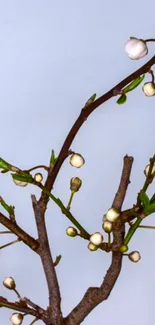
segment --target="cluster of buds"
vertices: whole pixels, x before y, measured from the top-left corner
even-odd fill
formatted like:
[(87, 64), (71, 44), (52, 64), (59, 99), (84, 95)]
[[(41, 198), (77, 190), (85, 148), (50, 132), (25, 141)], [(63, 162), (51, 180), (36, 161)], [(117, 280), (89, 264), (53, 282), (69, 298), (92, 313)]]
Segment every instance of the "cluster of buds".
[(71, 155), (70, 160), (70, 164), (74, 167), (79, 168), (83, 166), (85, 162), (84, 158), (79, 153), (75, 153)]
[[(125, 44), (125, 51), (130, 59), (137, 60), (141, 59), (142, 58), (148, 54), (148, 48), (145, 41), (141, 39), (134, 38), (130, 38)], [(144, 93), (147, 97), (151, 97), (155, 95), (155, 86), (153, 73), (152, 71), (152, 75), (153, 77), (151, 82), (147, 82), (143, 85), (142, 89)]]

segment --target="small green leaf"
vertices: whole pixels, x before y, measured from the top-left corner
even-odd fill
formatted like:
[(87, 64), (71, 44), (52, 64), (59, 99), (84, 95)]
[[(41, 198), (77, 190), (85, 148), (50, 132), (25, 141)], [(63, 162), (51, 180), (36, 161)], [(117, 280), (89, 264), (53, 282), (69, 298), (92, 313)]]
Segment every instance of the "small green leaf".
[(155, 195), (154, 193), (150, 200), (150, 204), (155, 203)]
[(138, 39), (136, 38), (131, 36), (130, 39)]
[(124, 91), (122, 92), (127, 93), (133, 90), (140, 85), (140, 83), (144, 80), (145, 76), (145, 74), (142, 76), (140, 76), (134, 80), (127, 86), (122, 90)]
[(52, 169), (56, 163), (58, 159), (58, 157), (56, 157), (53, 149), (52, 150), (50, 161), (50, 165), (52, 166)]
[(14, 207), (13, 206), (9, 206), (1, 197), (0, 202), (3, 207), (9, 214), (10, 215), (14, 215)]
[(10, 170), (9, 165), (6, 161), (1, 158), (0, 159), (0, 169), (6, 170), (4, 171), (6, 172)]
[(87, 101), (85, 104), (85, 108), (86, 107), (94, 102), (94, 101), (96, 97), (96, 93), (94, 93)]
[(33, 178), (30, 174), (26, 174), (25, 173), (21, 174), (11, 174), (13, 179), (18, 180), (23, 182), (32, 183), (33, 182)]
[(147, 213), (147, 215), (151, 214), (155, 212), (155, 203), (150, 204), (145, 210), (145, 213)]
[(118, 98), (117, 103), (118, 104), (124, 104), (126, 102), (127, 98), (128, 97), (124, 94), (123, 94)]
[(150, 207), (150, 202), (149, 198), (145, 192), (146, 191), (141, 190), (139, 194), (139, 198), (142, 203), (144, 207), (145, 212), (146, 210), (146, 209), (149, 205)]

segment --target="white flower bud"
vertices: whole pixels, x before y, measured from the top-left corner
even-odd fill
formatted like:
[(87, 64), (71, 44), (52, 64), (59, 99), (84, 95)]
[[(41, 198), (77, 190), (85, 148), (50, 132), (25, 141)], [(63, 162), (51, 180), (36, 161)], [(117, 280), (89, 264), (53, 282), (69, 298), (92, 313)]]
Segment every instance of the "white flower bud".
[(120, 212), (116, 209), (112, 208), (110, 208), (107, 213), (106, 215), (106, 219), (111, 222), (115, 222), (119, 217), (120, 216)]
[(148, 82), (144, 84), (142, 89), (146, 96), (150, 97), (155, 95), (155, 84), (152, 82)]
[(34, 177), (35, 181), (39, 183), (43, 180), (43, 175), (40, 173), (36, 173)]
[[(144, 173), (146, 177), (148, 176), (148, 172), (149, 172), (150, 165), (148, 164), (145, 168)], [(152, 173), (151, 173), (152, 175), (155, 171), (155, 163), (152, 169)]]
[(143, 57), (148, 54), (148, 49), (146, 43), (144, 41), (137, 39), (129, 39), (125, 44), (125, 51), (128, 55), (130, 59), (137, 60)]
[(21, 313), (13, 313), (11, 317), (10, 318), (11, 323), (14, 325), (21, 325), (24, 317), (23, 316)]
[(91, 251), (95, 251), (99, 248), (97, 246), (91, 243), (88, 244), (88, 249)]
[(72, 179), (71, 177), (70, 184), (70, 190), (76, 192), (79, 190), (82, 184), (82, 180), (81, 179), (77, 177), (73, 177)]
[(73, 237), (77, 236), (78, 232), (77, 231), (74, 227), (68, 227), (66, 230), (66, 234), (71, 237)]
[(13, 179), (14, 183), (18, 186), (23, 187), (27, 186), (28, 184), (29, 183), (25, 182), (19, 180)]
[(91, 234), (90, 241), (93, 245), (98, 246), (103, 242), (103, 236), (98, 232), (94, 233), (92, 236)]
[(109, 221), (108, 220), (104, 221), (104, 223), (102, 225), (103, 230), (108, 233), (110, 233), (112, 230), (112, 223)]
[(74, 167), (79, 168), (84, 165), (85, 161), (83, 157), (79, 154), (78, 153), (74, 153), (70, 158), (70, 164)]
[(11, 277), (5, 277), (3, 281), (3, 285), (7, 288), (11, 290), (14, 290), (16, 286), (14, 279)]
[(141, 255), (140, 255), (139, 251), (135, 251), (131, 252), (128, 256), (128, 257), (131, 261), (136, 263), (137, 262), (141, 259)]

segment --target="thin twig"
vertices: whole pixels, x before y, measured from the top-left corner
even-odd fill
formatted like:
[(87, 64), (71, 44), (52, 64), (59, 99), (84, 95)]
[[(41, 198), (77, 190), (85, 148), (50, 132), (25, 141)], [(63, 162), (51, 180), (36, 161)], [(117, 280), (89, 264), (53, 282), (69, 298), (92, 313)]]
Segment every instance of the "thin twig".
[(39, 243), (32, 237), (21, 228), (15, 223), (11, 220), (9, 219), (1, 213), (0, 214), (0, 223), (7, 228), (14, 234), (18, 236), (17, 237), (33, 250), (37, 252), (38, 246), (39, 248)]
[(49, 309), (51, 323), (54, 325), (57, 324), (61, 324), (62, 320), (61, 308), (60, 306), (61, 302), (61, 298), (60, 293), (58, 282), (54, 265), (49, 244), (47, 233), (45, 222), (44, 214), (42, 214), (40, 207), (34, 195), (31, 195), (32, 203), (37, 226), (39, 245), (40, 243), (39, 252), (46, 278), (48, 288), (49, 296)]
[(19, 302), (14, 302), (16, 303), (10, 302), (6, 299), (2, 297), (0, 297), (0, 307), (4, 307), (18, 311), (28, 314), (38, 317), (38, 312), (35, 310), (30, 308), (23, 304)]
[[(111, 264), (103, 281), (100, 287), (89, 288), (80, 302), (65, 319), (65, 325), (79, 325), (92, 310), (99, 304), (108, 298), (113, 288), (120, 273), (122, 264), (122, 257), (123, 259), (122, 253), (118, 252), (112, 252), (112, 260)], [(121, 209), (125, 196), (129, 182), (130, 175), (133, 161), (133, 157), (124, 156), (124, 165), (121, 179), (119, 187), (114, 199), (112, 206), (114, 208)], [(119, 247), (123, 244), (124, 236), (124, 222), (120, 218), (115, 224), (113, 228), (114, 230), (113, 232), (114, 238), (113, 247)]]
[[(155, 64), (155, 56), (153, 56), (149, 61), (140, 68), (124, 79), (110, 90), (106, 93), (100, 97), (87, 107), (84, 106), (79, 116), (72, 127), (65, 140), (59, 154), (58, 159), (54, 167), (49, 169), (49, 172), (45, 183), (45, 187), (50, 191), (52, 190), (55, 180), (60, 169), (65, 159), (67, 158), (69, 149), (73, 141), (79, 130), (84, 123), (87, 119), (90, 114), (98, 107), (105, 102), (114, 96), (116, 92), (116, 90), (119, 91), (132, 81), (141, 75), (148, 72), (152, 66), (153, 65)], [(47, 194), (42, 192), (40, 199), (40, 203), (43, 210), (45, 211), (49, 199)]]

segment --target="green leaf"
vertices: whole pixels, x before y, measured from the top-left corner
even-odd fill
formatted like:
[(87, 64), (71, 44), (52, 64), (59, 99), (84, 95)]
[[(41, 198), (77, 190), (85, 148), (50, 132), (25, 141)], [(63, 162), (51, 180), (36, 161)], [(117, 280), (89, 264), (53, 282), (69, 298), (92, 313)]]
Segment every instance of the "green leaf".
[(140, 76), (134, 80), (127, 86), (122, 90), (124, 91), (122, 92), (127, 93), (133, 90), (140, 85), (140, 83), (144, 80), (145, 76), (145, 74), (142, 76)]
[(6, 172), (10, 170), (9, 165), (6, 161), (1, 158), (0, 159), (0, 169), (2, 169), (6, 171)]
[(93, 103), (96, 97), (96, 93), (94, 93), (87, 101), (85, 104), (85, 108), (86, 107)]
[(150, 200), (151, 205), (153, 203), (155, 203), (155, 195), (154, 193)]
[(145, 210), (145, 213), (147, 213), (147, 215), (151, 214), (155, 212), (155, 203), (150, 204)]
[(50, 161), (50, 165), (52, 166), (52, 169), (56, 163), (58, 159), (58, 157), (56, 157), (53, 149), (52, 150)]
[(117, 103), (118, 104), (124, 104), (126, 102), (127, 98), (128, 97), (124, 94), (123, 94), (118, 98)]
[(131, 36), (130, 39), (138, 39), (136, 38)]
[(23, 182), (32, 183), (33, 182), (33, 178), (30, 174), (26, 174), (25, 173), (21, 174), (11, 174), (13, 179), (18, 180)]
[(0, 199), (0, 203), (3, 207), (9, 214), (10, 215), (14, 215), (14, 207), (13, 206), (9, 206), (3, 199)]
[(143, 205), (144, 209), (145, 212), (146, 210), (150, 205), (150, 201), (149, 198), (145, 192), (146, 191), (141, 190), (139, 194), (139, 198)]

